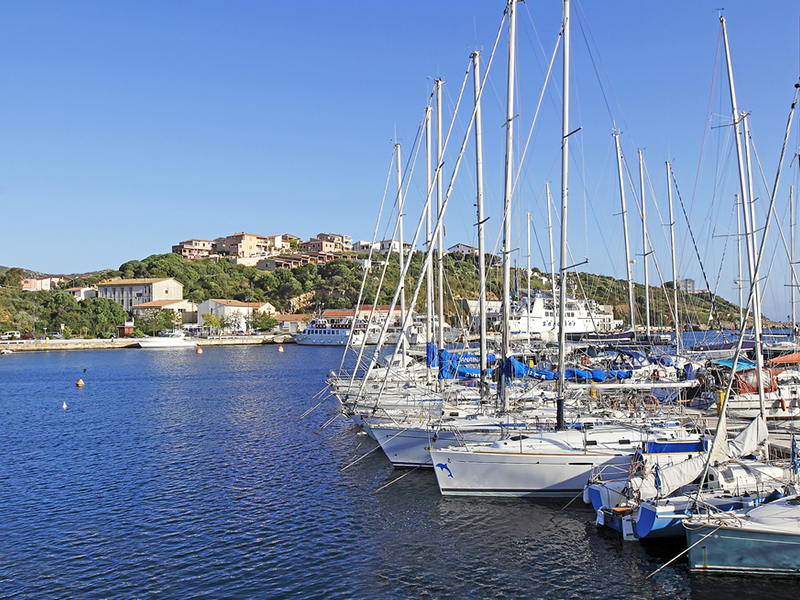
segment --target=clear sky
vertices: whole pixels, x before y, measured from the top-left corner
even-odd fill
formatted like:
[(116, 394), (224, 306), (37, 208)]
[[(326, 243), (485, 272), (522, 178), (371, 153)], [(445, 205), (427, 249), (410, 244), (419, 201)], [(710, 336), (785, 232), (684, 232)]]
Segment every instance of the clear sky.
[[(267, 235), (292, 233), (306, 239), (322, 232), (346, 233), (356, 239), (372, 239), (396, 140), (402, 144), (404, 169), (436, 76), (445, 78), (444, 127), (448, 128), (473, 49), (481, 50), (484, 71), (506, 6), (503, 0), (368, 2), (164, 1), (160, 2), (0, 1), (0, 264), (50, 273), (76, 273), (119, 266), (123, 262), (169, 251), (173, 244), (192, 237), (208, 239), (243, 231)], [(794, 0), (711, 2), (705, 0), (573, 2), (571, 128), (581, 130), (571, 138), (569, 242), (574, 264), (590, 258), (580, 269), (625, 278), (618, 184), (612, 132), (619, 129), (627, 166), (638, 197), (638, 147), (643, 150), (647, 173), (648, 224), (658, 266), (667, 281), (672, 276), (663, 224), (668, 221), (664, 161), (671, 160), (711, 288), (730, 300), (738, 300), (736, 241), (722, 236), (735, 231), (736, 164), (730, 149), (730, 103), (720, 44), (719, 7), (727, 20), (740, 108), (752, 112), (750, 125), (758, 159), (771, 186), (800, 64), (800, 5)], [(533, 215), (532, 265), (550, 267), (543, 188), (548, 180), (557, 203), (560, 196), (560, 120), (561, 60), (559, 54), (523, 164), (514, 202), (515, 261), (523, 267), (527, 259), (525, 213)], [(515, 140), (526, 141), (562, 20), (560, 1), (520, 3)], [(488, 237), (496, 245), (502, 203), (507, 42), (504, 30), (484, 97), (483, 116)], [(474, 206), (474, 151), (470, 140), (446, 218), (447, 244), (476, 244)], [(774, 319), (788, 315), (788, 261), (774, 230), (768, 252), (773, 267), (764, 312)], [(423, 148), (410, 179), (405, 238), (412, 238), (424, 197)], [(678, 214), (680, 275), (706, 287), (682, 215)], [(472, 106), (471, 79), (447, 148), (444, 173), (449, 182)], [(643, 282), (641, 223), (632, 190), (627, 189), (634, 278)], [(788, 239), (788, 185), (797, 183), (798, 161), (787, 163), (778, 197), (779, 216)], [(763, 224), (767, 193), (757, 174), (757, 222)], [(798, 116), (789, 142), (789, 156), (798, 151)], [(655, 264), (650, 265), (650, 284), (660, 283)], [(377, 237), (392, 237), (383, 220)]]

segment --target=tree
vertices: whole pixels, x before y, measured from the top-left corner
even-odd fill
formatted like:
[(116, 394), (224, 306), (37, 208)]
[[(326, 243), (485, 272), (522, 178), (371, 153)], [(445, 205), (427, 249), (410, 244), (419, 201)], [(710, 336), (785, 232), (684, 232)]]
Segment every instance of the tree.
[(209, 333), (211, 332), (211, 328), (215, 328), (221, 338), (222, 323), (221, 325), (220, 316), (212, 313), (201, 313), (200, 316), (204, 323), (204, 325), (209, 327)]
[(279, 323), (270, 313), (252, 312), (246, 320), (248, 327), (252, 330), (258, 330), (271, 331), (280, 325)]
[(22, 269), (17, 267), (13, 267), (6, 272), (4, 276), (0, 279), (0, 283), (8, 287), (17, 288), (21, 287), (21, 282), (25, 275), (25, 271)]

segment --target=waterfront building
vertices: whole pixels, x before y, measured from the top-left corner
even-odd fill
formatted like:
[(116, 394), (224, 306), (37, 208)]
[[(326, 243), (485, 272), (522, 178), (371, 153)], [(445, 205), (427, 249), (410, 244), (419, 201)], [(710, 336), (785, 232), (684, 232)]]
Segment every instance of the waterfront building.
[(97, 293), (98, 297), (110, 299), (120, 304), (127, 311), (140, 304), (161, 300), (177, 300), (183, 298), (183, 284), (172, 278), (144, 278), (142, 279), (114, 279), (102, 282), (97, 285)]
[(148, 311), (169, 310), (180, 314), (184, 323), (197, 323), (197, 304), (185, 299), (165, 299), (163, 300), (157, 300), (136, 305), (130, 310), (133, 316), (144, 316)]
[(231, 318), (232, 322), (230, 326), (223, 329), (234, 331), (248, 331), (247, 323), (248, 317), (253, 313), (253, 307), (251, 303), (227, 299), (210, 299), (200, 303), (197, 307), (197, 311), (198, 315), (197, 322), (201, 327), (205, 324), (205, 320), (202, 315), (208, 314)]

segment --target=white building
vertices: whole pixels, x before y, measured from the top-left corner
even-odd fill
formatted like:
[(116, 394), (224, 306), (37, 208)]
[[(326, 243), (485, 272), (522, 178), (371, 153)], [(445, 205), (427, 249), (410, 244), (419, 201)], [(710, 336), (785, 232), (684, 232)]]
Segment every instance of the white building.
[(140, 304), (161, 300), (178, 300), (183, 298), (183, 285), (172, 278), (146, 278), (144, 279), (115, 279), (99, 283), (97, 287), (97, 295), (101, 298), (107, 298), (119, 303), (127, 311)]
[(208, 314), (232, 318), (233, 322), (226, 330), (235, 331), (244, 331), (248, 330), (247, 323), (248, 317), (253, 313), (253, 303), (241, 302), (241, 301), (225, 299), (210, 299), (200, 303), (197, 307), (198, 316), (197, 320), (198, 326), (203, 326), (205, 322), (202, 315)]
[(68, 293), (74, 297), (79, 302), (86, 299), (91, 298), (97, 297), (98, 293), (97, 290), (91, 287), (75, 287), (64, 290), (67, 294)]
[(457, 252), (461, 252), (465, 255), (472, 254), (478, 254), (478, 248), (466, 244), (460, 243), (449, 248), (444, 254), (449, 254)]
[[(382, 254), (393, 252), (399, 253), (400, 247), (399, 240), (383, 240), (379, 242), (380, 246), (378, 251)], [(407, 255), (411, 252), (411, 243), (403, 241), (404, 254)]]

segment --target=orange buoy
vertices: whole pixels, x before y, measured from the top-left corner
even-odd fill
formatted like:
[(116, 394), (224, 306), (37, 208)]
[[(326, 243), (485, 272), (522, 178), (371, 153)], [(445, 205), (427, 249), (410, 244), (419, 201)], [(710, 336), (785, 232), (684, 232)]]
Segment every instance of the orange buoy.
[(201, 347), (197, 347), (196, 352), (197, 354), (201, 354), (203, 353), (203, 349)]
[(278, 352), (283, 352), (284, 350), (282, 346), (279, 346), (278, 348)]
[(76, 386), (79, 387), (84, 387), (84, 382), (81, 377), (76, 383)]

